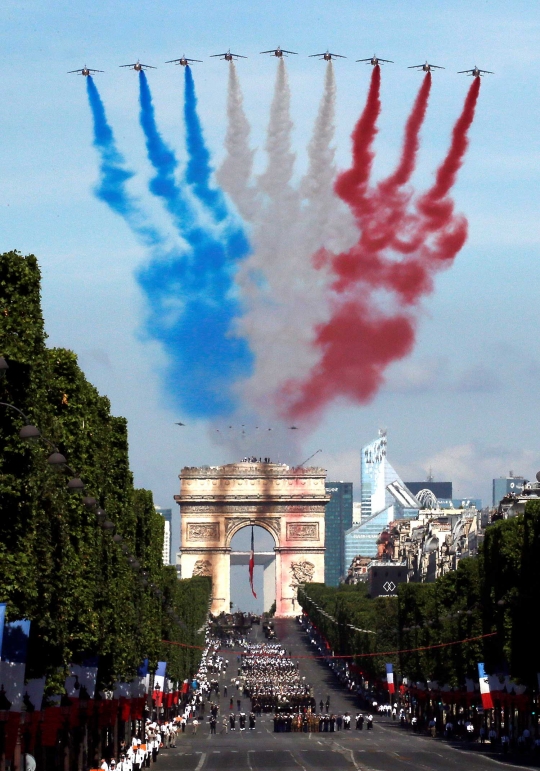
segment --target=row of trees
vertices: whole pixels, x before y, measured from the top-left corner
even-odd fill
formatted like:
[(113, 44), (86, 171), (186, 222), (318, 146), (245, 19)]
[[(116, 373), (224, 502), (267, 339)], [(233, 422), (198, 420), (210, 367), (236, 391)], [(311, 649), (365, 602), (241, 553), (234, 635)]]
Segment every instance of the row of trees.
[[(488, 672), (509, 672), (514, 679), (533, 688), (537, 688), (536, 673), (540, 671), (540, 651), (534, 631), (535, 608), (540, 589), (540, 499), (531, 499), (526, 505), (524, 515), (494, 523), (487, 528), (485, 538), (478, 557), (461, 560), (457, 569), (428, 584), (400, 584), (396, 598), (369, 599), (366, 585), (329, 587), (319, 584), (309, 584), (298, 594), (301, 604), (335, 651), (341, 654), (365, 654), (356, 661), (371, 676), (384, 677), (384, 663), (393, 662), (403, 675), (414, 681), (436, 681), (456, 687), (463, 687), (467, 678), (477, 679), (477, 662), (485, 662)], [(395, 656), (366, 656), (380, 651), (403, 651)], [(356, 631), (350, 627), (370, 629), (374, 634)], [(455, 645), (446, 645), (460, 640), (471, 640)]]
[[(13, 251), (0, 255), (0, 351), (10, 366), (0, 384), (0, 401), (18, 407), (61, 452), (86, 485), (84, 495), (94, 497), (114, 526), (113, 532), (98, 528), (95, 511), (82, 504), (81, 495), (68, 492), (66, 473), (47, 462), (50, 450), (43, 441), (25, 443), (18, 436), (25, 419), (14, 410), (0, 406), (0, 600), (8, 603), (8, 618), (29, 618), (32, 622), (26, 677), (48, 676), (48, 692), (57, 692), (68, 665), (98, 654), (100, 685), (131, 678), (142, 661), (169, 660), (169, 676), (181, 680), (194, 670), (198, 654), (197, 649), (170, 645), (164, 650), (162, 639), (197, 646), (204, 637), (196, 631), (204, 625), (211, 588), (208, 578), (177, 581), (175, 568), (162, 565), (163, 520), (154, 508), (151, 492), (135, 489), (129, 466), (126, 420), (111, 415), (110, 404), (85, 378), (72, 351), (47, 348), (40, 299), (40, 273), (36, 258)], [(125, 550), (134, 555), (147, 575), (143, 581), (126, 559)], [(184, 626), (175, 623), (165, 609), (170, 608), (184, 621)], [(128, 549), (122, 550), (112, 536), (118, 534)], [(160, 588), (158, 598), (151, 586)]]

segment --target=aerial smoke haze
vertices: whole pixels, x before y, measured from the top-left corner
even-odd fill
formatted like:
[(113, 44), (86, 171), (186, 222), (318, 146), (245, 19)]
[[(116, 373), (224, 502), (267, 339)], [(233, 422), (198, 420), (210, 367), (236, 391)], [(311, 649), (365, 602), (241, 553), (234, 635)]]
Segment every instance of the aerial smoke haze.
[(239, 279), (243, 294), (246, 298), (246, 313), (238, 327), (258, 353), (254, 374), (241, 389), (254, 410), (267, 416), (275, 416), (279, 410), (275, 401), (268, 399), (268, 393), (276, 393), (289, 378), (300, 373), (307, 374), (315, 362), (314, 328), (329, 317), (328, 297), (329, 275), (313, 263), (312, 255), (322, 248), (343, 248), (355, 241), (356, 233), (350, 213), (334, 193), (333, 182), (335, 177), (334, 148), (336, 86), (332, 62), (326, 64), (323, 92), (308, 149), (308, 169), (298, 188), (291, 186), (295, 157), (291, 150), (290, 96), (284, 60), (279, 61), (270, 116), (266, 148), (268, 159), (266, 171), (257, 181), (260, 204), (253, 223), (253, 252), (241, 269)]
[(217, 180), (225, 192), (229, 194), (242, 217), (248, 221), (252, 221), (257, 210), (256, 190), (252, 180), (253, 163), (255, 151), (250, 148), (250, 126), (243, 107), (243, 98), (234, 60), (230, 60), (229, 65), (227, 105), (227, 128), (225, 140), (226, 157), (216, 174)]
[[(420, 195), (411, 185), (420, 148), (420, 138), (432, 87), (431, 73), (424, 75), (405, 126), (400, 155), (394, 171), (381, 181), (372, 181), (380, 107), (381, 68), (373, 67), (365, 104), (352, 133), (352, 162), (349, 169), (337, 174), (334, 149), (336, 86), (333, 62), (325, 65), (322, 96), (307, 151), (308, 167), (299, 184), (293, 184), (296, 157), (292, 147), (291, 93), (284, 59), (278, 59), (265, 146), (267, 161), (263, 174), (252, 178), (254, 153), (235, 64), (229, 63), (227, 107), (226, 157), (216, 176), (199, 117), (196, 91), (191, 68), (185, 66), (183, 116), (186, 142), (183, 162), (160, 135), (146, 74), (139, 72), (140, 122), (153, 172), (148, 182), (149, 192), (160, 199), (171, 217), (172, 235), (155, 228), (138, 201), (126, 189), (132, 175), (117, 148), (94, 82), (88, 77), (88, 95), (94, 122), (94, 144), (100, 157), (100, 181), (95, 194), (121, 216), (148, 250), (148, 261), (136, 273), (147, 302), (146, 334), (161, 345), (168, 365), (161, 375), (170, 400), (187, 417), (207, 419), (213, 440), (237, 455), (275, 457), (286, 463), (299, 463), (300, 446), (327, 406), (339, 399), (364, 404), (374, 397), (382, 386), (388, 366), (413, 351), (421, 301), (433, 289), (435, 273), (450, 265), (467, 238), (467, 220), (455, 211), (451, 193), (465, 156), (480, 87), (480, 78), (473, 79), (448, 149), (430, 188)], [(298, 420), (305, 437), (288, 427)]]

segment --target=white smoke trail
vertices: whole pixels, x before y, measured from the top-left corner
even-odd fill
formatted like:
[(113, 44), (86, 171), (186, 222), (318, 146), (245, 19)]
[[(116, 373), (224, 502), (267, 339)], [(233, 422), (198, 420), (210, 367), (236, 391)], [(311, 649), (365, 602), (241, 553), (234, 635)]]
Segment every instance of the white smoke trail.
[(216, 175), (218, 183), (231, 197), (242, 216), (249, 221), (253, 220), (256, 212), (256, 189), (251, 183), (254, 151), (249, 147), (250, 126), (245, 114), (243, 106), (243, 98), (234, 62), (230, 60), (229, 67), (227, 107), (228, 124), (225, 141), (227, 155)]
[(313, 267), (312, 257), (321, 247), (342, 248), (354, 242), (354, 230), (347, 212), (333, 192), (335, 174), (333, 141), (336, 89), (332, 63), (327, 66), (324, 91), (309, 148), (309, 168), (298, 192), (291, 184), (295, 157), (291, 150), (290, 95), (284, 61), (280, 59), (271, 109), (267, 140), (268, 167), (258, 181), (262, 203), (255, 221), (253, 234), (254, 252), (244, 265), (238, 277), (247, 310), (239, 324), (239, 332), (247, 337), (256, 356), (255, 373), (243, 386), (242, 394), (259, 414), (274, 417), (277, 406), (269, 396), (276, 393), (287, 380), (307, 374), (318, 358), (312, 343), (315, 326), (327, 318), (328, 279), (326, 273)]
[(336, 195), (333, 188), (337, 171), (334, 161), (335, 149), (332, 145), (335, 131), (335, 117), (336, 87), (333, 64), (330, 60), (326, 67), (323, 95), (321, 99), (312, 137), (308, 147), (309, 167), (300, 187), (302, 198), (305, 202), (302, 220), (302, 245), (307, 258), (322, 247), (335, 251), (339, 251), (352, 245), (357, 238), (357, 232), (351, 212)]

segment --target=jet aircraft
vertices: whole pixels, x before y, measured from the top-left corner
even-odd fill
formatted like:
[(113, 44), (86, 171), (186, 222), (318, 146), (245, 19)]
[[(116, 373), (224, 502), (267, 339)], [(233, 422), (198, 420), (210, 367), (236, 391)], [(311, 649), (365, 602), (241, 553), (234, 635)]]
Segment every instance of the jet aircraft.
[(189, 66), (189, 64), (193, 62), (197, 62), (201, 63), (202, 61), (203, 60), (198, 60), (187, 58), (186, 59), (185, 54), (183, 57), (176, 59), (167, 61), (166, 63), (173, 63), (177, 65), (185, 66)]
[(382, 63), (395, 63), (391, 60), (385, 60), (378, 57), (374, 54), (373, 57), (368, 58), (364, 59), (356, 60), (358, 62), (365, 62), (371, 64), (372, 66), (376, 66)]
[(242, 58), (246, 58), (248, 57), (236, 54), (230, 52), (230, 48), (229, 50), (225, 53), (215, 55), (211, 55), (210, 59), (211, 58), (219, 57), (220, 58), (227, 61), (231, 61), (235, 59)]
[(330, 61), (334, 58), (348, 58), (346, 57), (341, 55), (330, 53), (328, 50), (324, 53), (317, 54), (313, 55), (310, 55), (310, 58), (317, 57), (321, 59), (321, 60)]
[(86, 77), (90, 76), (92, 72), (93, 73), (100, 73), (105, 72), (100, 70), (87, 68), (86, 65), (83, 68), (72, 71), (70, 71), (66, 74), (76, 74), (74, 73), (80, 74)]
[(476, 65), (475, 67), (469, 70), (461, 71), (458, 72), (458, 74), (467, 74), (472, 76), (473, 77), (480, 77), (485, 74), (494, 74), (493, 72), (485, 70), (479, 69)]
[(285, 49), (281, 49), (279, 45), (277, 48), (262, 52), (259, 53), (264, 54), (271, 54), (277, 57), (277, 58), (281, 58), (285, 55), (292, 54), (297, 55), (297, 52), (295, 52), (289, 51)]
[(137, 62), (132, 64), (120, 65), (120, 67), (130, 68), (138, 72), (143, 71), (141, 70), (151, 68), (155, 69), (156, 67), (149, 65), (144, 64), (137, 60)]
[(430, 72), (434, 69), (444, 69), (446, 68), (440, 66), (429, 64), (427, 61), (423, 64), (411, 66), (407, 68), (413, 68), (421, 70), (425, 72)]

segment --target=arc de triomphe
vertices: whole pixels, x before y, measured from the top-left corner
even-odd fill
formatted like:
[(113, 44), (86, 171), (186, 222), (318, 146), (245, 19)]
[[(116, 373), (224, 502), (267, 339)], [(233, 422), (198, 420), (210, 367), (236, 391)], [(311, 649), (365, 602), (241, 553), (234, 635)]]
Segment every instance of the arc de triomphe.
[(242, 462), (214, 467), (185, 467), (180, 474), (181, 486), (180, 495), (174, 497), (181, 508), (181, 537), (180, 560), (182, 578), (194, 575), (211, 575), (213, 580), (212, 613), (230, 610), (230, 570), (231, 540), (237, 531), (246, 526), (257, 525), (266, 529), (275, 539), (276, 577), (276, 616), (292, 616), (299, 612), (296, 597), (299, 583), (324, 582), (325, 507), (330, 498), (325, 491), (326, 469), (294, 467), (268, 462)]

